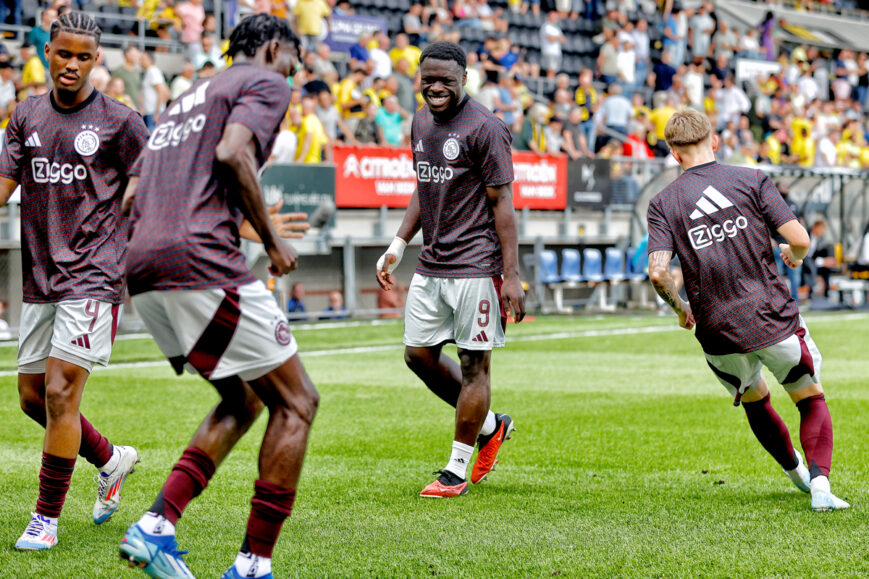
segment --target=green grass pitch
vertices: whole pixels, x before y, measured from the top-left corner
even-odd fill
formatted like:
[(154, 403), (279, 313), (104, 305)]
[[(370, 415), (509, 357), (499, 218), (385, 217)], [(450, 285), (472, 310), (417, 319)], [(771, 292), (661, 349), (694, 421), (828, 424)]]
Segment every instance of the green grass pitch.
[[(323, 399), (315, 422), (295, 509), (276, 548), (274, 566), (276, 577), (463, 577), (636, 576), (642, 577), (869, 576), (869, 528), (867, 487), (869, 424), (869, 315), (807, 316), (809, 327), (824, 356), (823, 381), (834, 421), (835, 443), (832, 479), (834, 492), (852, 503), (850, 511), (812, 514), (807, 496), (798, 491), (753, 438), (743, 415), (711, 374), (692, 335), (675, 327), (675, 317), (540, 318), (508, 329), (508, 347), (494, 353), (492, 409), (513, 415), (518, 431), (502, 450), (501, 462), (489, 481), (472, 487), (468, 495), (452, 500), (421, 500), (417, 494), (449, 457), (454, 412), (428, 392), (402, 363), (400, 323), (296, 332), (304, 361)], [(127, 569), (116, 553), (124, 532), (148, 507), (198, 423), (217, 398), (209, 386), (196, 376), (175, 377), (167, 364), (130, 366), (119, 364), (160, 359), (155, 345), (146, 339), (117, 342), (112, 369), (96, 371), (87, 385), (82, 411), (115, 443), (137, 445), (143, 462), (123, 490), (122, 506), (111, 522), (96, 527), (89, 516), (95, 495), (94, 468), (80, 459), (60, 524), (59, 544), (48, 553), (16, 553), (12, 547), (35, 504), (42, 430), (19, 412), (14, 375), (0, 376), (0, 567), (7, 578), (144, 578), (143, 573)], [(256, 471), (256, 453), (265, 423), (262, 418), (220, 468), (205, 493), (191, 505), (178, 525), (180, 547), (191, 550), (186, 560), (198, 578), (217, 578), (232, 562), (243, 537)], [(798, 413), (782, 389), (773, 385), (773, 401), (798, 443)], [(14, 370), (15, 348), (0, 349), (0, 369)], [(368, 351), (340, 351), (370, 345)]]

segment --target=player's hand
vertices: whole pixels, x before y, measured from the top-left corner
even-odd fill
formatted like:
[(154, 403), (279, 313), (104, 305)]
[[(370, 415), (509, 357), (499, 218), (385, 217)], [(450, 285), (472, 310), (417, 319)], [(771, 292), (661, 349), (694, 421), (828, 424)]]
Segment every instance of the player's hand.
[(267, 253), (271, 261), (268, 272), (277, 277), (288, 274), (297, 268), (298, 264), (298, 255), (295, 249), (290, 245), (278, 239), (274, 246), (267, 248)]
[(277, 204), (268, 208), (268, 214), (276, 230), (280, 237), (290, 239), (300, 239), (304, 237), (305, 232), (310, 229), (310, 224), (305, 222), (309, 216), (305, 213), (280, 213), (280, 210), (283, 205), (283, 198)]
[(512, 315), (517, 323), (521, 322), (525, 315), (524, 291), (517, 276), (512, 276), (504, 279), (501, 290), (501, 297), (502, 301), (509, 310), (507, 313)]
[(784, 243), (780, 243), (779, 247), (781, 251), (781, 256), (784, 262), (788, 267), (792, 269), (796, 269), (802, 266), (804, 260), (798, 260), (794, 259), (791, 249), (789, 244)]
[(687, 302), (683, 302), (682, 306), (682, 310), (678, 313), (679, 325), (683, 328), (687, 330), (691, 330), (695, 325), (695, 320), (690, 306)]
[(376, 268), (377, 269), (376, 276), (378, 283), (383, 290), (389, 291), (394, 287), (395, 282), (391, 274), (400, 262), (407, 244), (404, 240), (399, 237), (395, 237), (393, 241), (385, 253), (379, 258)]

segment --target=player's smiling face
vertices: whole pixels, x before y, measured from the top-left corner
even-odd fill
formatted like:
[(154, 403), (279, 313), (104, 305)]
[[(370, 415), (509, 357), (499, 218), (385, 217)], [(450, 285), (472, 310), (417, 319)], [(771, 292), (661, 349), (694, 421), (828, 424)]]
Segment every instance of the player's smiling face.
[(450, 60), (443, 60), (428, 58), (423, 61), (420, 67), (421, 81), (421, 94), (433, 113), (437, 115), (447, 113), (454, 109), (464, 96), (463, 88), (466, 80), (466, 72), (457, 62)]
[(86, 34), (77, 34), (61, 31), (49, 44), (46, 54), (49, 61), (50, 74), (56, 90), (61, 93), (76, 94), (87, 84), (91, 70), (96, 60), (98, 52), (98, 46), (94, 37)]

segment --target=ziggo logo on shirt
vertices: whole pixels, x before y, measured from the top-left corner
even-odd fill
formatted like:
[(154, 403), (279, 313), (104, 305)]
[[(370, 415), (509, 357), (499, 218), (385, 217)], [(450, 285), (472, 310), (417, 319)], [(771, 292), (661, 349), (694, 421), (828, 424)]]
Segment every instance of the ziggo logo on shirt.
[(729, 219), (720, 224), (716, 224), (711, 226), (705, 225), (701, 225), (688, 230), (689, 239), (693, 248), (699, 250), (721, 242), (728, 238), (733, 238), (742, 230), (748, 226), (748, 220), (744, 216), (740, 215), (734, 219)]
[(58, 183), (69, 184), (76, 180), (86, 180), (88, 176), (87, 168), (81, 164), (74, 165), (67, 163), (61, 164), (42, 157), (34, 157), (31, 162), (32, 166), (32, 172), (34, 181), (38, 183)]
[(436, 166), (432, 165), (427, 162), (421, 161), (416, 164), (417, 181), (427, 183), (431, 182), (436, 184), (445, 182), (453, 179), (454, 175), (454, 171), (450, 166), (444, 167)]

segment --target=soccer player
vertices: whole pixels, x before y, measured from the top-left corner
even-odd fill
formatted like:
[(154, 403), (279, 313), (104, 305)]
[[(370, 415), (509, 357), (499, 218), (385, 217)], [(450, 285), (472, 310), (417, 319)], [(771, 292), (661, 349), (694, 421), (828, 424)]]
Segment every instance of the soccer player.
[(127, 175), (149, 136), (140, 115), (98, 92), (87, 80), (98, 55), (101, 31), (92, 18), (72, 11), (54, 20), (45, 49), (54, 88), (49, 93), (29, 98), (17, 107), (9, 123), (0, 163), (0, 200), (6, 202), (19, 183), (22, 188), (21, 215), (24, 288), (18, 358), (20, 404), (26, 414), (45, 428), (38, 501), (29, 525), (15, 544), (21, 550), (49, 549), (58, 542), (57, 525), (78, 454), (98, 468), (98, 495), (92, 514), (97, 524), (107, 521), (118, 507), (121, 488), (139, 459), (134, 447), (112, 445), (78, 411), (87, 377), (95, 364), (108, 364), (124, 292), (123, 269), (127, 223), (119, 214)]
[[(706, 116), (690, 109), (674, 113), (665, 128), (665, 138), (673, 156), (686, 171), (651, 201), (648, 211), (650, 279), (657, 293), (677, 312), (681, 328), (694, 328), (710, 369), (734, 397), (734, 405), (742, 404), (753, 433), (801, 491), (811, 492), (811, 510), (822, 512), (850, 507), (831, 493), (829, 478), (833, 445), (832, 423), (819, 378), (822, 358), (782, 278), (777, 273), (768, 231), (775, 230), (787, 241), (779, 245), (782, 259), (791, 269), (800, 267), (809, 247), (809, 236), (770, 180), (761, 171), (718, 164), (713, 156), (719, 142)], [(800, 439), (807, 463), (793, 447), (787, 427), (771, 405), (768, 387), (760, 371), (765, 365), (788, 392), (801, 414)], [(689, 303), (681, 300), (668, 267), (674, 252), (681, 261)]]
[[(415, 115), (412, 127), (412, 144), (417, 186), (395, 239), (377, 264), (377, 279), (383, 290), (391, 290), (394, 284), (392, 273), (400, 261), (407, 244), (421, 228), (424, 243), (416, 272), (409, 287), (405, 315), (405, 361), (413, 372), (441, 399), (456, 408), (455, 436), (449, 461), (436, 480), (420, 492), (422, 497), (453, 497), (467, 493), (467, 469), (476, 443), (480, 448), (470, 479), (478, 484), (493, 469), (499, 449), (514, 429), (510, 415), (491, 413), (489, 371), (492, 348), (505, 346), (506, 302), (518, 323), (525, 316), (524, 293), (519, 281), (517, 232), (512, 202), (513, 173), (510, 131), (503, 121), (465, 94), (466, 56), (462, 48), (451, 42), (434, 42), (424, 49), (420, 59), (421, 91), (427, 105)], [(444, 343), (456, 343), (460, 365), (441, 352)]]
[(227, 52), (234, 64), (214, 78), (199, 81), (162, 114), (128, 186), (125, 207), (132, 205), (132, 225), (127, 260), (127, 279), (132, 299), (145, 324), (177, 372), (187, 365), (199, 373), (214, 386), (222, 398), (198, 429), (148, 512), (128, 529), (120, 548), (121, 556), (156, 578), (192, 577), (175, 540), (176, 524), (190, 501), (204, 490), (219, 464), (255, 420), (264, 403), (270, 417), (259, 455), (259, 479), (255, 481), (252, 507), (240, 553), (224, 578), (271, 577), (271, 556), (282, 525), (291, 512), (310, 428), (318, 405), (318, 394), (302, 365), (285, 316), (264, 284), (250, 272), (239, 246), (239, 225), (246, 216), (266, 248), (272, 274), (283, 275), (297, 267), (297, 253), (279, 238), (265, 211), (257, 173), (268, 157), (291, 97), (287, 79), (298, 59), (299, 42), (286, 21), (267, 14), (248, 16), (232, 32)]

